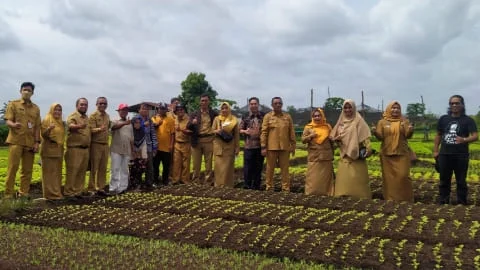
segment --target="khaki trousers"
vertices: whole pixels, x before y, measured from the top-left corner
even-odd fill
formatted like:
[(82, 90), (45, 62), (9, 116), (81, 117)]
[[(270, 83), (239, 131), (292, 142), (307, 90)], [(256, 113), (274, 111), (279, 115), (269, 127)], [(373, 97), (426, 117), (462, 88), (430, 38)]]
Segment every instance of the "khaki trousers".
[(174, 146), (173, 162), (172, 175), (172, 183), (176, 183), (181, 182), (186, 183), (190, 183), (190, 169), (191, 151), (191, 147), (190, 143), (180, 143), (176, 142)]
[(63, 155), (60, 157), (42, 157), (42, 183), (43, 197), (46, 199), (60, 199), (63, 197), (61, 191), (62, 179), (62, 175)]
[(32, 178), (33, 165), (34, 159), (34, 154), (29, 147), (25, 147), (20, 145), (11, 144), (9, 146), (7, 174), (6, 178), (5, 189), (5, 197), (12, 197), (15, 191), (14, 190), (15, 181), (17, 172), (21, 162), (20, 183), (20, 187), (19, 191), (20, 195), (28, 195)]
[(83, 192), (85, 185), (85, 181), (86, 171), (88, 166), (89, 156), (89, 149), (76, 148), (72, 147), (68, 147), (65, 155), (66, 169), (66, 182), (64, 192), (64, 196), (70, 196), (79, 195)]
[(290, 187), (289, 164), (289, 158), (290, 152), (286, 150), (268, 150), (266, 160), (266, 190), (273, 190), (274, 185), (273, 180), (274, 171), (277, 161), (281, 171), (281, 175), (282, 191), (290, 191)]
[(88, 191), (94, 191), (103, 190), (106, 185), (106, 180), (107, 168), (109, 153), (109, 148), (108, 144), (92, 143), (90, 147), (90, 165), (91, 167), (88, 186)]
[(203, 155), (205, 162), (205, 181), (204, 183), (209, 185), (213, 183), (212, 175), (212, 171), (213, 149), (213, 143), (209, 137), (204, 139), (210, 139), (210, 141), (201, 141), (205, 138), (200, 138), (197, 146), (192, 148), (193, 170), (193, 181), (199, 183), (200, 181), (200, 174), (202, 159)]

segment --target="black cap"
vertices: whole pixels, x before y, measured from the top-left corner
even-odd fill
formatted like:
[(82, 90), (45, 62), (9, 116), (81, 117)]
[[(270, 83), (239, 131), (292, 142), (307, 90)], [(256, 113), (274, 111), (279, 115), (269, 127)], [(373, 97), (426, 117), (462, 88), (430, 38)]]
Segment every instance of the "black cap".
[(178, 109), (184, 109), (185, 113), (187, 111), (186, 107), (182, 104), (177, 104), (175, 107), (174, 112), (177, 112)]

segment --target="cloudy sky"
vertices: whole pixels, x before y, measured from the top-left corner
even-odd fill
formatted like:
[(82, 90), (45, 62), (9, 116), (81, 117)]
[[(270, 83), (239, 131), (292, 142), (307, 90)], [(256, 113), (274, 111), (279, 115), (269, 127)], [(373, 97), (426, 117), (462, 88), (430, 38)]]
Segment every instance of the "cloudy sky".
[(0, 0), (0, 103), (19, 97), (18, 87), (22, 81), (33, 81), (37, 86), (34, 98), (44, 115), (51, 103), (58, 102), (64, 105), (65, 115), (74, 110), (74, 101), (83, 95), (90, 100), (90, 113), (94, 110), (95, 97), (103, 96), (109, 97), (110, 113), (121, 102), (132, 104), (144, 101), (167, 101), (181, 92), (180, 84), (191, 71), (203, 72), (220, 97), (235, 100), (243, 105), (249, 96), (258, 96), (262, 103), (268, 104), (272, 96), (282, 95), (285, 105), (292, 105), (298, 108), (310, 106), (310, 89), (314, 88), (314, 105), (321, 105), (328, 96), (327, 87), (332, 95), (361, 101), (361, 89), (365, 94), (365, 103), (375, 108), (394, 99), (404, 104), (419, 102), (422, 95), (429, 111), (438, 114), (445, 112), (450, 94), (462, 94), (466, 99), (468, 113), (473, 114), (479, 110), (480, 66), (480, 0), (470, 0), (255, 0), (136, 0)]

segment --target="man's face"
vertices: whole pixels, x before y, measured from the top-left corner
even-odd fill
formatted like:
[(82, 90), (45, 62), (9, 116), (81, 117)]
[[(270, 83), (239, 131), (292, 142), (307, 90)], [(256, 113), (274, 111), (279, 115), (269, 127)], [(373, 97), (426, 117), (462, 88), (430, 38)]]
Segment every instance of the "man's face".
[(146, 118), (144, 117), (148, 117), (148, 110), (147, 106), (141, 106), (139, 110), (139, 114), (143, 117)]
[(176, 110), (176, 114), (178, 118), (183, 119), (183, 118), (185, 114), (185, 110), (183, 108), (179, 108)]
[(87, 112), (88, 108), (88, 101), (84, 99), (80, 99), (76, 107), (78, 112), (82, 114), (85, 114)]
[(118, 112), (121, 119), (125, 119), (127, 117), (128, 113), (128, 108), (124, 108), (126, 109), (119, 110)]
[(22, 87), (20, 91), (22, 98), (22, 99), (26, 100), (30, 100), (31, 96), (33, 95), (33, 91), (32, 87), (28, 86), (24, 87)]
[(457, 97), (454, 97), (450, 99), (449, 103), (450, 109), (452, 113), (460, 113), (463, 108), (463, 104), (461, 103), (461, 99)]
[(160, 107), (158, 110), (159, 115), (164, 116), (165, 116), (167, 112), (167, 108), (165, 107), (166, 108)]
[(281, 112), (283, 104), (282, 100), (279, 98), (277, 98), (272, 100), (272, 107), (275, 112)]
[(108, 105), (107, 100), (103, 98), (99, 98), (98, 100), (97, 98), (97, 104), (96, 102), (97, 109), (98, 111), (104, 113)]
[(200, 107), (203, 109), (205, 109), (209, 107), (209, 98), (205, 96), (206, 97), (201, 97), (200, 102)]
[(253, 113), (254, 113), (258, 112), (259, 106), (258, 102), (256, 101), (258, 100), (252, 99), (249, 103), (249, 110)]

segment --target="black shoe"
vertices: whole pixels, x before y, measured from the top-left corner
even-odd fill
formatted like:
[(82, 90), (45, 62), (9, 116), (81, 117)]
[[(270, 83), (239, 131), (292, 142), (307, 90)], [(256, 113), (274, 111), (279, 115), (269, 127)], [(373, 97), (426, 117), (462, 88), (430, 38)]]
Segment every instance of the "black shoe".
[(109, 195), (103, 190), (98, 190), (96, 193), (97, 196), (103, 197), (107, 197)]

